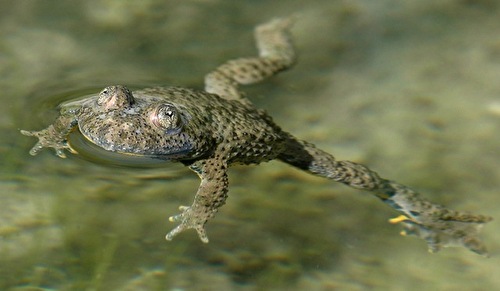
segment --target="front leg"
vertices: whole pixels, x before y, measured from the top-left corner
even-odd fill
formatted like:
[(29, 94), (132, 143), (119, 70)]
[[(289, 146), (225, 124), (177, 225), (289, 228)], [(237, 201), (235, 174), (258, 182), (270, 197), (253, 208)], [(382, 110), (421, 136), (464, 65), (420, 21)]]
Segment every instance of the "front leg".
[(69, 146), (67, 140), (68, 136), (73, 130), (76, 127), (77, 123), (75, 112), (70, 110), (62, 109), (61, 114), (55, 121), (54, 123), (45, 129), (38, 131), (31, 131), (21, 130), (22, 135), (38, 137), (39, 141), (30, 149), (30, 154), (34, 156), (40, 152), (44, 148), (54, 148), (57, 156), (64, 158), (66, 157), (64, 149), (74, 152)]
[(226, 162), (217, 158), (212, 158), (198, 161), (190, 165), (190, 169), (197, 173), (201, 179), (201, 183), (195, 196), (194, 201), (190, 207), (184, 206), (179, 207), (181, 213), (169, 218), (170, 222), (178, 221), (181, 223), (166, 235), (166, 240), (172, 240), (174, 236), (185, 230), (192, 228), (196, 230), (201, 241), (205, 243), (209, 241), (205, 231), (204, 226), (208, 220), (213, 217), (220, 207), (224, 204), (227, 197), (228, 188), (227, 167)]

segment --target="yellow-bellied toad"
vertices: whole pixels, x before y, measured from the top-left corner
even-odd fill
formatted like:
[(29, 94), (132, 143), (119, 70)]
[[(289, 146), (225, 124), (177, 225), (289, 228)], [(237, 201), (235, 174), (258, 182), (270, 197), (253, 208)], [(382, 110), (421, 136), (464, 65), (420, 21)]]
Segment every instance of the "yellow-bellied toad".
[(72, 150), (68, 144), (68, 134), (76, 128), (91, 142), (105, 150), (118, 153), (150, 156), (161, 160), (181, 162), (199, 175), (201, 183), (191, 206), (180, 206), (181, 213), (169, 219), (181, 223), (165, 236), (169, 240), (184, 230), (194, 228), (203, 242), (209, 242), (203, 226), (225, 202), (228, 190), (227, 168), (234, 163), (250, 164), (277, 159), (309, 172), (356, 188), (373, 192), (376, 196), (403, 215), (390, 221), (401, 222), (407, 234), (413, 234), (426, 240), (430, 251), (438, 251), (441, 247), (455, 244), (462, 245), (479, 254), (487, 255), (486, 249), (476, 235), (483, 224), (490, 221), (490, 217), (453, 211), (427, 201), (412, 189), (398, 183), (381, 178), (373, 171), (362, 165), (348, 161), (340, 161), (309, 143), (298, 139), (280, 129), (264, 111), (255, 108), (250, 101), (239, 92), (238, 85), (258, 82), (290, 67), (294, 62), (295, 56), (289, 33), (290, 19), (277, 19), (257, 27), (255, 32), (259, 56), (228, 61), (207, 75), (205, 79), (205, 92), (176, 87), (146, 89), (132, 92), (123, 86), (112, 86), (106, 88), (96, 96), (63, 105), (59, 116), (53, 124), (41, 131), (21, 131), (25, 135), (38, 137), (39, 141), (30, 152), (33, 156), (45, 147), (54, 148), (58, 156), (65, 157), (64, 149)]

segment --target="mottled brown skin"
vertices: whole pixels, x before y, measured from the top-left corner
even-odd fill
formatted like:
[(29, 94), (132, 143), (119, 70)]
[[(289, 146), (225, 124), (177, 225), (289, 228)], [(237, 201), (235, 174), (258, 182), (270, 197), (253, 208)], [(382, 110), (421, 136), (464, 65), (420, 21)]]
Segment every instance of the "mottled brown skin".
[(313, 174), (337, 181), (358, 189), (369, 191), (403, 215), (390, 221), (394, 223), (402, 222), (405, 229), (404, 234), (412, 234), (426, 240), (430, 251), (434, 252), (445, 246), (462, 245), (481, 255), (487, 255), (486, 249), (476, 235), (484, 223), (491, 221), (490, 217), (453, 211), (425, 200), (415, 191), (403, 185), (382, 178), (376, 173), (364, 166), (350, 161), (340, 161), (309, 143), (295, 138), (290, 134), (281, 130), (263, 110), (256, 109), (238, 89), (238, 85), (258, 82), (290, 67), (294, 62), (295, 56), (289, 33), (291, 19), (278, 19), (256, 27), (256, 39), (260, 56), (233, 60), (222, 65), (205, 77), (205, 92), (175, 87), (145, 89), (131, 93), (125, 86), (110, 86), (95, 96), (61, 105), (61, 114), (53, 124), (41, 131), (21, 131), (25, 135), (38, 137), (39, 141), (30, 152), (33, 156), (45, 147), (53, 147), (59, 157), (65, 157), (64, 149), (74, 152), (68, 143), (68, 136), (76, 127), (91, 142), (107, 151), (132, 155), (147, 156), (157, 159), (181, 162), (199, 175), (201, 182), (191, 207), (180, 206), (181, 213), (169, 219), (181, 223), (165, 236), (169, 240), (186, 229), (194, 228), (203, 242), (209, 242), (203, 226), (226, 201), (228, 189), (227, 168), (233, 164), (257, 164), (261, 162), (277, 159)]

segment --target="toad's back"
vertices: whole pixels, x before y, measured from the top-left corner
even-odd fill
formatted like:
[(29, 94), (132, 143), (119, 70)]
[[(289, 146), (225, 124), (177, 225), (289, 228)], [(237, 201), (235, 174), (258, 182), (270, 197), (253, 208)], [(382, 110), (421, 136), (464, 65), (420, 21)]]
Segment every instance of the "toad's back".
[[(205, 155), (213, 153), (227, 158), (228, 164), (235, 163), (251, 164), (274, 159), (282, 152), (287, 135), (273, 122), (271, 117), (264, 110), (255, 108), (250, 104), (244, 103), (239, 100), (228, 100), (207, 92), (177, 87), (157, 87), (134, 92), (134, 98), (140, 102), (151, 106), (155, 103), (163, 103), (167, 102), (175, 105), (178, 109), (183, 111), (185, 116), (190, 119), (181, 131), (189, 132), (189, 137), (194, 148), (199, 151), (205, 151), (206, 145), (210, 144), (211, 148), (206, 150)], [(149, 127), (139, 128), (148, 133)], [(137, 122), (137, 118), (133, 117), (129, 122)], [(169, 146), (168, 143), (162, 146)], [(152, 131), (152, 135), (157, 133)]]

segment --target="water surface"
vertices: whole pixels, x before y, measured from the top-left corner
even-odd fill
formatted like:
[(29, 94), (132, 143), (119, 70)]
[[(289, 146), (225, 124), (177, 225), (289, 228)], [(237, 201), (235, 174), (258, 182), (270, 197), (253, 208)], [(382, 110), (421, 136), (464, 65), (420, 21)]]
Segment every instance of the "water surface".
[[(492, 290), (500, 287), (498, 217), (500, 201), (500, 134), (500, 37), (500, 5), (493, 1), (308, 1), (139, 1), (91, 1), (0, 1), (0, 84), (2, 88), (0, 114), (0, 289), (27, 290), (51, 289), (58, 290), (260, 290), (264, 289), (355, 290)], [(210, 244), (202, 244), (193, 231), (183, 233), (168, 243), (163, 236), (174, 226), (166, 219), (177, 211), (178, 205), (190, 203), (199, 183), (197, 176), (176, 163), (164, 168), (134, 169), (93, 163), (74, 155), (62, 160), (48, 149), (33, 158), (27, 153), (36, 140), (20, 135), (19, 129), (37, 130), (48, 126), (57, 114), (57, 104), (79, 95), (96, 93), (104, 86), (115, 84), (142, 87), (157, 85), (177, 85), (202, 88), (203, 75), (227, 59), (255, 54), (251, 30), (258, 23), (295, 13), (300, 15), (293, 30), (300, 61), (291, 71), (245, 90), (256, 105), (265, 109), (286, 129), (343, 159), (349, 159), (369, 165), (383, 176), (416, 188), (431, 200), (455, 208), (494, 216), (496, 220), (486, 225), (482, 235), (493, 257), (486, 259), (460, 248), (446, 249), (437, 254), (427, 254), (424, 241), (397, 235), (400, 229), (386, 221), (397, 214), (370, 195), (308, 175), (277, 162), (231, 169), (229, 200), (207, 227)]]

